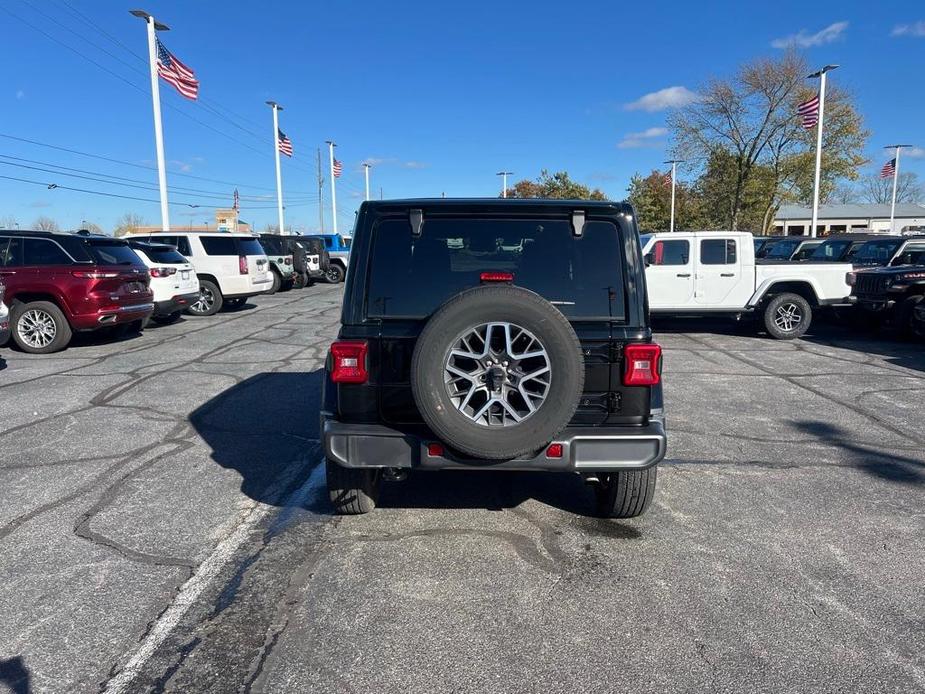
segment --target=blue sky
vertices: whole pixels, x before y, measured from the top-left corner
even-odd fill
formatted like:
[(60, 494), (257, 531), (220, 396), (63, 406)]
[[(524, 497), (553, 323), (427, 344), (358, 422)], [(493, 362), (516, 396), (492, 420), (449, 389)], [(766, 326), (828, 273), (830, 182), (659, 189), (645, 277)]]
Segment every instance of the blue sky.
[[(925, 89), (925, 7), (919, 2), (866, 2), (683, 3), (545, 2), (289, 2), (142, 0), (140, 5), (172, 28), (161, 37), (170, 50), (197, 72), (206, 104), (187, 102), (161, 82), (169, 185), (202, 191), (170, 198), (201, 207), (171, 206), (173, 226), (212, 219), (212, 206), (229, 204), (236, 183), (243, 198), (241, 217), (260, 226), (276, 220), (269, 98), (282, 104), (281, 126), (294, 143), (296, 157), (282, 166), (288, 223), (313, 231), (318, 227), (314, 156), (316, 147), (333, 138), (346, 170), (337, 187), (340, 227), (348, 229), (363, 191), (362, 161), (372, 161), (372, 189), (388, 197), (497, 195), (501, 168), (532, 179), (543, 168), (562, 170), (622, 200), (631, 174), (661, 167), (667, 143), (662, 133), (669, 107), (682, 101), (712, 74), (727, 74), (743, 61), (780, 52), (779, 46), (796, 41), (812, 64), (841, 63), (831, 79), (854, 92), (871, 135), (868, 170), (877, 170), (887, 157), (877, 148), (898, 140), (922, 147), (902, 165), (925, 178)], [(136, 164), (129, 166), (0, 137), (0, 175), (156, 200), (153, 138), (147, 66), (130, 51), (145, 56), (144, 24), (127, 13), (134, 6), (108, 0), (9, 0), (0, 5), (0, 133)], [(72, 228), (89, 219), (109, 230), (123, 212), (136, 211), (152, 224), (159, 221), (159, 204), (98, 196), (0, 179), (0, 219), (12, 215), (25, 227), (43, 213)], [(21, 167), (84, 169), (83, 177), (137, 179), (132, 188)], [(93, 65), (61, 43), (96, 61)]]

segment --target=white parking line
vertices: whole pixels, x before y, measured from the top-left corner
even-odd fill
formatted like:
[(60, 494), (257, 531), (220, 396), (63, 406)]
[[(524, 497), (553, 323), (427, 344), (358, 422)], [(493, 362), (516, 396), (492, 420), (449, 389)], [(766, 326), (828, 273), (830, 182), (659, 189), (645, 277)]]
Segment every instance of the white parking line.
[[(186, 614), (225, 565), (232, 560), (236, 552), (249, 540), (252, 530), (275, 508), (270, 505), (259, 503), (246, 514), (234, 531), (217, 545), (212, 552), (199, 566), (192, 576), (183, 584), (174, 601), (155, 623), (132, 656), (117, 675), (109, 680), (102, 694), (121, 694), (127, 691), (132, 682)], [(309, 476), (303, 484), (292, 492), (285, 500), (282, 513), (288, 516), (292, 513), (291, 506), (300, 504), (313, 495), (320, 493), (319, 485), (324, 486), (325, 476), (316, 469)], [(279, 484), (284, 488), (304, 466), (307, 461), (303, 458), (290, 466), (291, 472)]]

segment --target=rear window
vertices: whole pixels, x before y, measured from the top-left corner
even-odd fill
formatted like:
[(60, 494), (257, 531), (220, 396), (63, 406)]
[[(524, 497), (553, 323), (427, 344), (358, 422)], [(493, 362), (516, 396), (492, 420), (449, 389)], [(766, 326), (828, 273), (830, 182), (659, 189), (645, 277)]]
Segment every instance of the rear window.
[(258, 240), (254, 238), (235, 238), (237, 245), (239, 255), (266, 255), (265, 251)]
[(161, 243), (176, 246), (178, 251), (183, 255), (187, 257), (192, 256), (192, 251), (190, 247), (189, 239), (185, 236), (155, 236), (148, 239), (153, 243)]
[(221, 237), (201, 236), (200, 240), (207, 255), (214, 256), (219, 256), (223, 255), (227, 256), (239, 254), (235, 245), (235, 239), (229, 236)]
[(706, 265), (723, 265), (736, 263), (736, 244), (735, 240), (729, 239), (707, 239), (700, 242), (700, 263)]
[(271, 237), (261, 237), (259, 242), (263, 248), (269, 253), (278, 254), (284, 253), (283, 244), (280, 239)]
[(97, 263), (105, 265), (143, 265), (142, 261), (127, 244), (114, 240), (93, 239), (87, 242)]
[(625, 318), (623, 266), (624, 262), (618, 230), (613, 223), (600, 221), (587, 221), (582, 237), (574, 237), (570, 221), (541, 220), (428, 219), (420, 238), (412, 239), (410, 223), (405, 219), (381, 221), (373, 231), (366, 313), (371, 317), (425, 318), (450, 297), (462, 290), (480, 285), (480, 273), (490, 271), (514, 273), (514, 284), (535, 291), (555, 305), (569, 318)]
[(776, 243), (766, 255), (765, 257), (769, 259), (789, 259), (801, 242), (798, 240), (789, 240)]
[(167, 246), (148, 246), (139, 248), (152, 262), (160, 264), (184, 264), (188, 262), (186, 258), (175, 249)]

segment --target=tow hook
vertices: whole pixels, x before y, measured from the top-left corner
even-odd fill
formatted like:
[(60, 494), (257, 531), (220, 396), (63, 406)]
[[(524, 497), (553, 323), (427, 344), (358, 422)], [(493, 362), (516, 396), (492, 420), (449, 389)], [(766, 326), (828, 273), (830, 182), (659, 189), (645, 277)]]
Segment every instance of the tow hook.
[(401, 482), (406, 480), (408, 476), (408, 469), (392, 467), (383, 469), (383, 477), (385, 481), (394, 482)]

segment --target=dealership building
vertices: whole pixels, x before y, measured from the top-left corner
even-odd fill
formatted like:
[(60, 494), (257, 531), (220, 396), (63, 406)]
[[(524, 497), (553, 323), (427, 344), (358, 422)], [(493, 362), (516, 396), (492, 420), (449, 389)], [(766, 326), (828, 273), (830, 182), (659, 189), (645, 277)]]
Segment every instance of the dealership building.
[[(831, 233), (867, 230), (878, 232), (890, 232), (890, 204), (835, 204), (837, 205), (819, 205), (816, 228), (818, 237)], [(812, 219), (812, 208), (793, 205), (783, 205), (774, 219), (773, 233), (779, 235), (809, 235)], [(925, 206), (912, 203), (896, 203), (894, 229), (896, 233), (915, 228), (925, 228)]]

